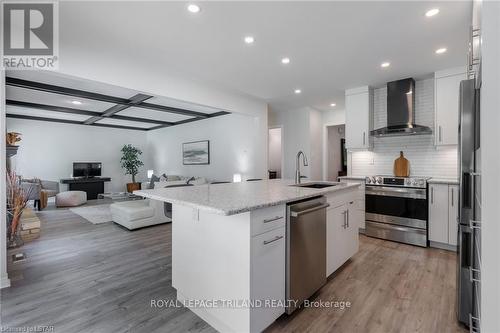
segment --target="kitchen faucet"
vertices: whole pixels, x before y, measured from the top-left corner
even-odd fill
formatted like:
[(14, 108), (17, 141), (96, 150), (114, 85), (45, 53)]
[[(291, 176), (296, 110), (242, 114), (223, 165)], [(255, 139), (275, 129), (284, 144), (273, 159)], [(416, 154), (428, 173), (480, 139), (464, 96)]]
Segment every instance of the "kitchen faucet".
[(296, 165), (295, 180), (295, 184), (299, 184), (301, 183), (301, 179), (302, 177), (300, 173), (300, 163), (299, 165), (300, 159), (301, 154), (303, 158), (303, 164), (304, 166), (308, 166), (308, 163), (306, 155), (301, 151), (300, 150), (297, 154), (296, 159)]

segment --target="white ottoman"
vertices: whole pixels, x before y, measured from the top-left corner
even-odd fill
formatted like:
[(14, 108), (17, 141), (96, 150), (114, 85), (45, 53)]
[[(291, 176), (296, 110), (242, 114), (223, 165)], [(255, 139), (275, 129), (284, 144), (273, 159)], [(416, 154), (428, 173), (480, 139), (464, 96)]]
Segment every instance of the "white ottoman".
[(55, 198), (56, 206), (59, 207), (73, 207), (82, 205), (86, 203), (87, 201), (87, 193), (83, 191), (67, 191), (65, 192), (61, 192), (56, 195), (56, 200)]
[(148, 226), (169, 222), (172, 220), (164, 215), (163, 202), (147, 199), (145, 200), (140, 200), (120, 202), (114, 203), (110, 205), (110, 208), (113, 222), (121, 225), (130, 230), (136, 229)]

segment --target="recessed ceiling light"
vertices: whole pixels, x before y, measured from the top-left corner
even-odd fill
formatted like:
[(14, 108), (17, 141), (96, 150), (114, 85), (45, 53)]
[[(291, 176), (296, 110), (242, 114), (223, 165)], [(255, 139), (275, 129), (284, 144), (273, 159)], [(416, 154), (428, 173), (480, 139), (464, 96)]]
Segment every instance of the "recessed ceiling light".
[(288, 64), (290, 63), (290, 59), (287, 57), (283, 58), (282, 57), (281, 63), (284, 64)]
[(448, 50), (445, 48), (440, 48), (436, 50), (435, 53), (438, 54), (442, 54), (446, 52)]
[(390, 62), (383, 62), (381, 65), (382, 68), (386, 68), (390, 66)]
[(425, 13), (426, 18), (427, 17), (431, 17), (437, 15), (439, 13), (439, 9), (438, 8), (434, 8), (429, 10)]
[(302, 92), (301, 89), (295, 89), (294, 92), (296, 94), (300, 94)]
[(82, 103), (82, 102), (75, 100), (71, 101), (72, 104), (77, 105), (81, 105)]
[(335, 107), (336, 105), (336, 103), (331, 103), (330, 105), (331, 107)]
[(244, 37), (244, 40), (246, 44), (253, 44), (255, 42), (255, 38), (252, 36), (248, 36)]
[(201, 8), (198, 5), (194, 4), (190, 4), (187, 6), (187, 10), (192, 13), (196, 13), (200, 12)]

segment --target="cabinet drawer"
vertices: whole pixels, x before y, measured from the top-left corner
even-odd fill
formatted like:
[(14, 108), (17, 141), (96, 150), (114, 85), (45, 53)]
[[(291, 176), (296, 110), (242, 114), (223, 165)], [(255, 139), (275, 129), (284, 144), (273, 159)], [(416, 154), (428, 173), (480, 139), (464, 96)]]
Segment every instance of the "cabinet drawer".
[[(251, 299), (256, 300), (262, 300), (285, 301), (285, 228), (283, 227), (259, 235), (252, 238), (251, 243), (251, 251), (252, 255), (251, 262)], [(285, 312), (285, 307), (257, 307), (251, 309), (250, 326), (250, 332), (260, 332), (273, 323), (279, 316)]]
[(256, 210), (251, 212), (251, 235), (253, 236), (261, 234), (265, 232), (285, 225), (285, 218), (286, 210), (285, 205), (280, 205)]
[(355, 190), (347, 190), (349, 191), (341, 192), (335, 192), (327, 196), (327, 201), (330, 205), (330, 208), (335, 208), (352, 201), (355, 201), (357, 195), (357, 191)]

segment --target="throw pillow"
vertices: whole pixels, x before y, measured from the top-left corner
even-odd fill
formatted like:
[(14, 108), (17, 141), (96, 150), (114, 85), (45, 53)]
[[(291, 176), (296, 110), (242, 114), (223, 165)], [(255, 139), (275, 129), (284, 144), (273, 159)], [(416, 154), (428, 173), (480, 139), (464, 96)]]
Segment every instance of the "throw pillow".
[(191, 179), (188, 183), (194, 185), (202, 185), (207, 183), (207, 182), (206, 178), (202, 177), (198, 177), (196, 178), (192, 177), (195, 179)]
[(177, 181), (182, 180), (181, 177), (180, 177), (176, 175), (168, 175), (167, 177), (167, 181)]
[(154, 185), (154, 189), (163, 188), (167, 187), (165, 186), (176, 185), (182, 185), (187, 183), (184, 181), (159, 181), (161, 182), (156, 182)]

